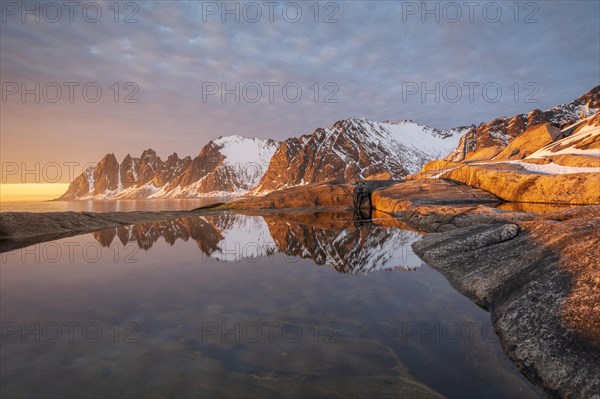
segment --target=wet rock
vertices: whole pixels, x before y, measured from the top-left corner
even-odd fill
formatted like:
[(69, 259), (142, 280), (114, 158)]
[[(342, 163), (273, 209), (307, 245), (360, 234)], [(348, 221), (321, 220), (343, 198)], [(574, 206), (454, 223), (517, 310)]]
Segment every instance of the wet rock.
[(485, 191), (454, 182), (447, 181), (442, 179), (423, 179), (419, 180), (413, 180), (395, 184), (389, 187), (375, 191), (372, 196), (375, 207), (379, 210), (392, 214), (405, 211), (411, 207), (419, 205), (439, 205), (444, 206), (454, 204), (468, 205), (481, 204), (498, 204), (502, 202), (495, 196)]

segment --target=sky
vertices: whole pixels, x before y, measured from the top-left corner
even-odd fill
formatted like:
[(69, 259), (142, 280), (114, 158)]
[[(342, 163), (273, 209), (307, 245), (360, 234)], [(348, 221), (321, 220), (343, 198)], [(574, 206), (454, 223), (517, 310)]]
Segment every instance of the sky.
[(420, 2), (404, 1), (240, 2), (162, 1), (77, 2), (71, 7), (61, 2), (2, 2), (2, 21), (0, 27), (0, 74), (3, 96), (0, 105), (1, 183), (68, 182), (86, 166), (112, 151), (119, 161), (128, 153), (138, 157), (145, 148), (152, 148), (164, 159), (175, 151), (181, 156), (197, 155), (203, 145), (219, 136), (237, 134), (282, 140), (332, 125), (337, 120), (354, 117), (382, 120), (410, 119), (418, 123), (440, 128), (477, 124), (502, 116), (546, 108), (571, 101), (600, 83), (600, 1), (530, 1)]

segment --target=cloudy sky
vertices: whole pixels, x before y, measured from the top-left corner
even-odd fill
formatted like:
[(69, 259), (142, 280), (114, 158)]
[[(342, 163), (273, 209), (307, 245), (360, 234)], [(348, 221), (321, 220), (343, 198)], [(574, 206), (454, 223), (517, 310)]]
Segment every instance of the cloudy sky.
[(169, 154), (196, 155), (206, 142), (222, 135), (238, 134), (279, 139), (306, 133), (348, 117), (364, 117), (377, 120), (407, 119), (441, 128), (470, 124), (571, 101), (600, 83), (600, 3), (596, 1), (557, 1), (511, 2), (428, 2), (424, 10), (421, 2), (382, 1), (320, 2), (171, 2), (149, 1), (125, 2), (79, 2), (70, 9), (61, 2), (3, 2), (0, 38), (2, 94), (0, 126), (2, 163), (25, 162), (31, 169), (35, 163), (93, 162), (113, 151), (119, 160), (128, 152), (139, 156), (143, 149), (153, 147), (164, 159)]

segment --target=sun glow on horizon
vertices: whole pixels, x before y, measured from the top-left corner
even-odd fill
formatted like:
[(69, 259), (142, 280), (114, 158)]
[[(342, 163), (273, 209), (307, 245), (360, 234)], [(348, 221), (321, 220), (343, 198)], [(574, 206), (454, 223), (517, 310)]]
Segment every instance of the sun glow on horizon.
[(67, 189), (69, 185), (68, 183), (17, 183), (15, 184), (0, 184), (0, 202), (13, 202), (36, 201), (45, 201), (55, 199), (64, 193)]

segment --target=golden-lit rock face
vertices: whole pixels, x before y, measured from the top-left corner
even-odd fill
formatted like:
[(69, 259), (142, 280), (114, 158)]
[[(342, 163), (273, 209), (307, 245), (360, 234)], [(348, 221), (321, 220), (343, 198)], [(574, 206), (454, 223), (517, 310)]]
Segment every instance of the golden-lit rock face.
[[(549, 123), (530, 123), (523, 132), (513, 137), (508, 135), (510, 140), (505, 147), (489, 144), (479, 146), (477, 151), (470, 151), (460, 163), (445, 160), (429, 162), (419, 173), (412, 175), (408, 179), (418, 179), (441, 178), (453, 180), (488, 192), (503, 200), (513, 202), (573, 204), (579, 205), (600, 204), (600, 172), (589, 169), (600, 167), (600, 112), (576, 124), (561, 130)], [(578, 170), (568, 168), (587, 168)]]
[(489, 122), (481, 124), (469, 130), (461, 139), (458, 148), (445, 158), (451, 161), (474, 161), (489, 160), (501, 151), (528, 129), (543, 124), (549, 124), (560, 129), (564, 129), (586, 118), (590, 110), (598, 110), (600, 106), (600, 86), (597, 86), (584, 95), (570, 103), (559, 106), (543, 111), (535, 109), (526, 114), (518, 114), (511, 117), (501, 117)]
[(275, 191), (264, 196), (260, 197), (250, 197), (226, 204), (214, 209), (227, 209), (231, 210), (252, 209), (270, 209), (293, 208), (310, 208), (314, 209), (323, 208), (348, 208), (352, 207), (353, 190), (354, 188), (352, 184), (315, 184), (303, 186), (295, 187), (288, 189)]
[(485, 147), (481, 149), (474, 152), (471, 152), (466, 155), (464, 159), (465, 162), (474, 161), (479, 161), (488, 160), (494, 158), (502, 150), (503, 146), (488, 146), (490, 147)]
[[(548, 156), (559, 155), (560, 153), (581, 154), (582, 151), (600, 157), (600, 141), (598, 135), (600, 131), (600, 112), (597, 113), (573, 126), (563, 130), (559, 139), (555, 141), (551, 144), (543, 147), (543, 152)], [(537, 157), (542, 154), (533, 154), (533, 157)], [(598, 150), (596, 151), (588, 151), (590, 150)]]
[(509, 159), (522, 159), (530, 155), (541, 148), (551, 143), (560, 136), (560, 130), (548, 123), (532, 126), (526, 130), (520, 135), (513, 139), (509, 143), (504, 149), (494, 156), (494, 160)]
[(393, 185), (389, 187), (373, 192), (372, 196), (374, 207), (378, 210), (392, 214), (397, 214), (403, 212), (416, 205), (432, 205), (445, 206), (454, 204), (461, 205), (469, 205), (486, 204), (495, 205), (501, 202), (497, 197), (485, 191), (465, 185), (455, 183), (440, 179), (422, 179), (420, 180), (411, 180)]
[(526, 212), (538, 214), (542, 214), (560, 211), (561, 210), (573, 208), (580, 206), (578, 205), (563, 204), (541, 203), (510, 202), (506, 202), (497, 206), (497, 209), (516, 212)]
[(419, 173), (428, 172), (438, 172), (445, 170), (449, 168), (458, 166), (462, 165), (462, 163), (446, 161), (444, 160), (436, 160), (428, 162), (424, 167), (423, 167)]
[(564, 166), (579, 167), (593, 167), (600, 168), (600, 156), (596, 156), (573, 154), (561, 154), (563, 155), (548, 156), (542, 159), (529, 159), (523, 160), (530, 163), (535, 163), (539, 162), (543, 164), (552, 163)]
[(522, 169), (519, 165), (502, 163), (492, 163), (483, 165), (465, 165), (442, 174), (444, 178), (448, 178), (489, 192), (506, 201), (525, 202), (580, 204), (600, 204), (600, 175), (596, 173), (552, 174), (546, 174), (536, 173)]
[(392, 180), (393, 178), (393, 176), (388, 172), (380, 172), (382, 173), (377, 173), (369, 176), (364, 179), (365, 180)]
[(447, 160), (435, 160), (429, 162), (417, 173), (409, 175), (404, 178), (406, 180), (411, 180), (422, 179), (435, 178), (442, 173), (447, 171), (453, 168), (463, 165), (462, 163), (446, 161)]

